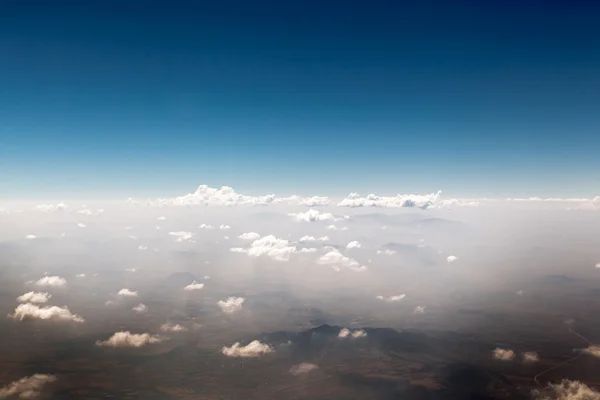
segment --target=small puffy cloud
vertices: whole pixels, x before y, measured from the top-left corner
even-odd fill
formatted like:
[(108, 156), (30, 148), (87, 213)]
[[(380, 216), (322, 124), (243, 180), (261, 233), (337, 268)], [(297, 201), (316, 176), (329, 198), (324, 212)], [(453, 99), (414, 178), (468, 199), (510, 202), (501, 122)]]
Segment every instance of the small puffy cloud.
[(77, 211), (78, 214), (88, 215), (92, 216), (93, 215), (97, 215), (102, 213), (105, 211), (102, 209), (98, 209), (100, 210), (93, 211), (89, 209), (82, 209)]
[(581, 348), (581, 352), (591, 355), (595, 357), (600, 357), (600, 346), (596, 345), (591, 345), (586, 348), (582, 349)]
[(288, 240), (277, 238), (271, 234), (262, 238), (256, 240), (246, 249), (234, 248), (230, 251), (237, 252), (243, 252), (253, 257), (259, 257), (264, 255), (278, 261), (288, 261), (291, 254), (296, 252), (297, 248), (294, 246), (290, 246)]
[(155, 202), (159, 205), (190, 206), (196, 205), (201, 206), (227, 206), (250, 205), (264, 205), (273, 203), (275, 200), (275, 195), (257, 196), (248, 196), (236, 193), (233, 188), (226, 186), (221, 187), (220, 189), (208, 187), (207, 185), (200, 185), (194, 193), (172, 199), (160, 199)]
[(245, 233), (242, 233), (239, 237), (240, 239), (249, 240), (255, 240), (260, 238), (260, 236), (258, 233), (254, 232), (249, 232)]
[(225, 300), (221, 300), (217, 303), (223, 312), (228, 314), (232, 314), (241, 310), (244, 302), (245, 302), (245, 298), (241, 297), (230, 297)]
[(300, 253), (313, 253), (317, 251), (317, 249), (315, 248), (302, 248), (298, 251), (300, 251)]
[(156, 218), (158, 219), (156, 220), (164, 220), (168, 219), (164, 216), (160, 216)]
[(219, 229), (223, 230), (227, 230), (231, 228), (229, 225), (228, 225), (223, 224), (219, 226)]
[(514, 351), (507, 349), (496, 348), (492, 353), (494, 359), (504, 361), (510, 361), (514, 359), (515, 355)]
[(82, 223), (78, 223), (77, 226), (80, 228), (85, 228), (86, 226), (86, 225)]
[(36, 239), (36, 235), (30, 234), (26, 236), (25, 235), (25, 239), (31, 240)]
[(130, 272), (136, 272), (136, 268), (126, 268), (125, 271)]
[(333, 266), (330, 267), (336, 272), (340, 272), (341, 270), (342, 269), (338, 266), (333, 265)]
[(335, 218), (333, 214), (329, 213), (324, 213), (317, 211), (319, 210), (311, 209), (304, 213), (291, 213), (287, 215), (291, 216), (295, 221), (302, 222), (314, 222), (321, 221), (334, 220)]
[(222, 354), (229, 357), (258, 357), (265, 354), (270, 353), (274, 351), (268, 344), (264, 344), (257, 340), (254, 340), (246, 346), (242, 346), (239, 342), (234, 343), (231, 347), (222, 347)]
[(377, 299), (382, 300), (389, 302), (395, 302), (403, 300), (406, 296), (406, 294), (399, 294), (401, 295), (396, 295), (390, 296), (386, 298), (382, 296), (376, 296)]
[(539, 355), (535, 352), (527, 352), (523, 354), (523, 361), (527, 363), (531, 363), (538, 362), (539, 360)]
[(342, 328), (339, 333), (337, 337), (341, 339), (349, 337), (354, 338), (359, 338), (366, 337), (367, 333), (363, 330), (357, 330), (353, 332), (346, 328)]
[(202, 223), (204, 224), (199, 225), (198, 228), (200, 229), (204, 229), (211, 230), (215, 228), (211, 225), (207, 224)]
[(300, 241), (298, 242), (306, 242), (323, 241), (321, 242), (329, 241), (329, 237), (328, 236), (324, 236), (317, 238), (316, 238), (313, 236), (304, 236), (298, 240)]
[(199, 290), (204, 288), (205, 285), (202, 283), (197, 283), (196, 281), (192, 281), (194, 282), (184, 287), (184, 290), (189, 291)]
[(119, 292), (117, 293), (119, 296), (128, 297), (136, 297), (139, 295), (137, 291), (133, 291), (127, 288), (122, 288), (124, 289), (119, 290)]
[(158, 335), (153, 335), (149, 333), (135, 334), (128, 331), (121, 331), (113, 334), (110, 338), (105, 341), (97, 341), (95, 345), (99, 346), (119, 348), (126, 347), (141, 347), (146, 345), (164, 342), (167, 339)]
[(425, 312), (425, 306), (416, 306), (413, 312), (413, 314), (424, 314)]
[(41, 391), (44, 386), (57, 380), (56, 376), (43, 374), (34, 374), (34, 375), (22, 378), (7, 385), (0, 389), (0, 399), (11, 398), (17, 397), (23, 399), (30, 399), (35, 398), (41, 395)]
[(299, 205), (304, 205), (309, 207), (318, 206), (325, 206), (330, 204), (330, 200), (328, 197), (318, 196), (315, 196), (311, 197), (302, 199), (302, 197), (298, 202)]
[(143, 313), (147, 312), (147, 306), (142, 303), (140, 303), (132, 308), (132, 310), (138, 313)]
[(352, 241), (348, 243), (346, 247), (348, 249), (354, 249), (361, 248), (362, 245), (357, 241)]
[(127, 230), (131, 230), (134, 228), (131, 226), (127, 226), (123, 229)]
[(137, 240), (139, 238), (137, 236), (131, 235), (128, 237), (133, 240)]
[(84, 319), (78, 315), (72, 314), (68, 308), (55, 306), (47, 307), (41, 307), (37, 305), (29, 303), (21, 304), (15, 309), (13, 314), (9, 317), (21, 321), (34, 319), (63, 321), (84, 322)]
[(451, 255), (447, 257), (447, 262), (452, 263), (458, 260), (458, 257), (454, 256), (455, 255)]
[(56, 287), (61, 287), (66, 285), (67, 281), (63, 278), (56, 276), (47, 276), (40, 279), (35, 283), (37, 286)]
[(339, 207), (378, 207), (395, 208), (412, 207), (424, 209), (435, 207), (436, 203), (440, 200), (441, 191), (425, 195), (416, 195), (412, 194), (408, 195), (401, 195), (399, 194), (394, 197), (388, 197), (378, 196), (374, 194), (370, 194), (366, 197), (362, 197), (357, 193), (351, 193), (348, 197), (336, 205)]
[(291, 367), (290, 372), (293, 375), (298, 375), (307, 373), (314, 370), (318, 369), (318, 366), (314, 364), (310, 363), (301, 363)]
[(338, 230), (337, 226), (333, 225), (328, 225), (326, 228), (326, 229), (331, 230)]
[(364, 272), (368, 271), (368, 267), (364, 265), (359, 267), (357, 266), (351, 266), (348, 268), (356, 272)]
[(185, 241), (191, 241), (191, 240), (194, 236), (195, 235), (191, 232), (179, 231), (175, 232), (169, 232), (168, 235), (169, 235), (176, 238), (176, 241), (180, 242)]
[(30, 291), (18, 297), (17, 296), (17, 301), (21, 302), (22, 303), (46, 303), (52, 296), (52, 295), (46, 292), (38, 292)]
[(349, 257), (345, 256), (338, 250), (332, 247), (327, 247), (328, 252), (320, 257), (317, 261), (318, 264), (325, 265), (336, 265), (346, 267), (358, 267), (359, 263), (355, 260)]
[(148, 249), (148, 247), (143, 245), (139, 245), (138, 248), (140, 250), (144, 251)]
[(161, 331), (166, 332), (184, 332), (188, 330), (186, 327), (179, 324), (175, 324), (165, 323), (167, 324), (163, 324), (160, 328)]
[(396, 252), (395, 250), (385, 249), (383, 250), (377, 250), (377, 254), (379, 255), (383, 255), (390, 256), (396, 254)]
[(76, 274), (76, 276), (77, 278), (81, 278), (86, 277), (86, 274), (84, 273), (79, 273), (81, 274)]
[(39, 211), (51, 212), (54, 211), (62, 211), (67, 210), (68, 206), (62, 202), (55, 205), (49, 204), (51, 205), (37, 205), (35, 209)]
[(581, 382), (577, 381), (564, 380), (558, 384), (548, 384), (548, 386), (542, 389), (537, 389), (533, 391), (533, 397), (537, 400), (600, 400), (600, 392), (596, 391), (585, 384)]
[(594, 266), (597, 268), (600, 268), (600, 263), (598, 263)]

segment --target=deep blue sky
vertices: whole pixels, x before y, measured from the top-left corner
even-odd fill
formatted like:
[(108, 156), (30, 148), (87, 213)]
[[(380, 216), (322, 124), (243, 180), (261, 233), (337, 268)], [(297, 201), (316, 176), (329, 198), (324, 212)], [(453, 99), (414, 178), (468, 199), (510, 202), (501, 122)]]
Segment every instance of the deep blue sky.
[(311, 194), (346, 195), (349, 191), (391, 193), (443, 191), (454, 196), (590, 196), (600, 192), (600, 3), (589, 1), (347, 1), (216, 1), (75, 1), (0, 1), (0, 198), (58, 198), (166, 196), (188, 193), (198, 184), (228, 185), (246, 193)]

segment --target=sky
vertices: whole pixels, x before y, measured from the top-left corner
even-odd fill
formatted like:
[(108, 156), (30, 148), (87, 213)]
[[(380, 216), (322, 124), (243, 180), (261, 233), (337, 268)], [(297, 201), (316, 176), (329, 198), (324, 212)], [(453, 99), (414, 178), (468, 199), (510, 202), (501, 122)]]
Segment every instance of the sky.
[(0, 7), (0, 199), (66, 198), (112, 198), (174, 196), (188, 193), (201, 183), (214, 187), (226, 185), (248, 194), (346, 195), (350, 192), (387, 194), (443, 192), (451, 196), (520, 197), (592, 197), (599, 194), (600, 52), (599, 5), (581, 1), (431, 1), (405, 2), (305, 1), (175, 1), (5, 2)]

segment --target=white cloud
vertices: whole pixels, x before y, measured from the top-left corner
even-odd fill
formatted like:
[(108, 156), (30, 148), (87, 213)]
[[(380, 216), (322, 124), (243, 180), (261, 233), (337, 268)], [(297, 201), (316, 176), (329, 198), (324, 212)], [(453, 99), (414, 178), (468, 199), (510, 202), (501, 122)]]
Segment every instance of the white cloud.
[(81, 278), (86, 277), (86, 274), (84, 273), (79, 273), (81, 274), (76, 274), (76, 278)]
[(275, 351), (268, 344), (264, 344), (257, 340), (254, 340), (246, 346), (242, 346), (239, 342), (234, 343), (231, 347), (223, 347), (222, 352), (225, 356), (232, 357), (256, 357)]
[(137, 249), (142, 250), (147, 250), (148, 248), (147, 246), (141, 245), (137, 247), (139, 248)]
[(0, 399), (3, 399), (15, 396), (22, 399), (31, 399), (40, 396), (42, 388), (49, 383), (55, 382), (57, 379), (54, 375), (38, 374), (34, 374), (34, 375), (22, 378), (7, 385), (0, 389)]
[(157, 217), (157, 220), (164, 220), (168, 219), (164, 216), (159, 216), (161, 217)]
[(198, 228), (200, 229), (204, 229), (211, 230), (215, 228), (211, 225), (207, 224), (202, 223), (204, 224), (199, 225)]
[(317, 252), (317, 249), (315, 248), (302, 248), (298, 251), (300, 251), (300, 253), (312, 253)]
[(179, 231), (175, 232), (169, 232), (168, 235), (175, 237), (177, 242), (187, 241), (191, 241), (191, 240), (194, 236), (195, 235), (191, 232)]
[(426, 307), (424, 306), (416, 306), (413, 312), (413, 314), (424, 314), (425, 312)]
[(331, 230), (338, 230), (337, 226), (333, 225), (328, 225), (326, 228), (326, 229)]
[(459, 258), (453, 255), (451, 255), (447, 257), (447, 262), (451, 263), (457, 261), (458, 259)]
[(377, 254), (380, 255), (385, 255), (390, 256), (396, 254), (396, 252), (395, 250), (385, 249), (383, 250), (377, 250)]
[(232, 228), (228, 225), (223, 224), (219, 226), (219, 229), (224, 230), (226, 230)]
[(135, 240), (139, 239), (138, 238), (137, 236), (131, 235), (130, 234), (129, 238)]
[(245, 298), (239, 297), (230, 297), (225, 300), (218, 301), (218, 305), (224, 313), (231, 314), (235, 313), (241, 310), (245, 301)]
[(321, 242), (329, 241), (329, 237), (328, 236), (324, 236), (317, 238), (316, 238), (313, 236), (304, 236), (298, 240), (300, 241), (298, 242), (306, 242), (323, 241)]
[(537, 389), (533, 391), (534, 398), (538, 400), (600, 400), (600, 392), (596, 391), (585, 384), (581, 382), (577, 381), (564, 380), (558, 384), (548, 384), (548, 386), (542, 389)]
[(102, 213), (105, 211), (102, 209), (98, 209), (100, 210), (93, 211), (89, 209), (82, 209), (77, 211), (78, 214), (89, 215), (97, 215)]
[(336, 265), (340, 265), (346, 267), (358, 267), (359, 263), (355, 260), (349, 257), (345, 256), (338, 250), (332, 247), (326, 247), (327, 253), (321, 256), (317, 261), (318, 264), (325, 265), (331, 264)]
[(293, 204), (303, 205), (306, 206), (310, 207), (319, 206), (325, 206), (330, 204), (331, 202), (329, 198), (327, 197), (319, 196), (315, 196), (307, 198), (303, 198), (298, 196), (292, 196), (296, 201), (295, 203), (291, 202)]
[(229, 249), (234, 252), (243, 252), (248, 254), (249, 256), (258, 257), (265, 255), (277, 261), (288, 261), (291, 254), (296, 252), (297, 248), (289, 245), (289, 241), (277, 238), (271, 234), (262, 238), (255, 240), (248, 249), (235, 248)]
[(184, 290), (189, 291), (199, 290), (204, 288), (205, 285), (202, 283), (197, 283), (196, 281), (192, 281), (194, 282), (184, 287)]
[(436, 205), (440, 198), (441, 193), (439, 190), (438, 192), (425, 195), (401, 195), (399, 194), (394, 197), (381, 197), (370, 193), (367, 197), (362, 197), (356, 193), (351, 193), (348, 197), (336, 205), (339, 207), (385, 207), (392, 208), (413, 207), (426, 209)]
[(96, 346), (113, 347), (117, 348), (120, 347), (141, 347), (150, 344), (161, 343), (167, 339), (158, 335), (153, 335), (148, 333), (136, 334), (127, 331), (115, 332), (107, 341), (97, 341)]
[(242, 233), (239, 237), (240, 239), (249, 240), (255, 240), (260, 238), (260, 236), (258, 233), (254, 232), (249, 232), (245, 233)]
[(310, 363), (301, 363), (291, 367), (290, 372), (293, 375), (298, 375), (307, 373), (314, 370), (318, 369), (318, 366), (314, 364)]
[(188, 330), (187, 328), (179, 324), (175, 324), (165, 323), (167, 324), (163, 324), (160, 328), (161, 331), (166, 332), (184, 332)]
[(600, 263), (598, 263), (594, 266), (597, 268), (600, 268)]
[(346, 328), (342, 328), (338, 334), (338, 338), (342, 338), (341, 339), (349, 337), (356, 338), (366, 337), (367, 333), (363, 330), (357, 330), (353, 332)]
[(38, 280), (35, 284), (38, 286), (42, 286), (61, 287), (65, 285), (66, 285), (67, 281), (63, 278), (56, 276), (47, 276)]
[(86, 226), (86, 225), (82, 223), (78, 223), (77, 226), (81, 228), (85, 228)]
[(535, 352), (527, 352), (523, 354), (523, 358), (524, 362), (531, 363), (540, 361), (539, 360), (539, 355)]
[(123, 229), (127, 230), (131, 230), (134, 228), (131, 226), (127, 226)]
[(376, 296), (376, 298), (380, 300), (384, 300), (388, 302), (395, 302), (403, 300), (406, 296), (406, 294), (399, 294), (401, 295), (396, 295), (390, 296), (386, 298), (382, 296)]
[(51, 320), (55, 320), (79, 322), (84, 322), (84, 319), (77, 315), (71, 313), (67, 307), (59, 307), (55, 306), (47, 307), (41, 307), (37, 305), (29, 303), (21, 304), (14, 310), (14, 314), (10, 315), (11, 318), (22, 321), (32, 319)]
[(368, 271), (368, 267), (364, 265), (359, 267), (357, 266), (350, 266), (349, 268), (354, 271), (357, 272), (364, 272)]
[(147, 306), (142, 303), (140, 303), (132, 308), (132, 310), (138, 313), (143, 313), (147, 312)]
[(264, 205), (273, 203), (275, 200), (275, 195), (259, 196), (247, 196), (236, 193), (232, 187), (224, 186), (219, 189), (209, 187), (205, 185), (200, 185), (194, 193), (172, 199), (160, 199), (156, 201), (157, 204), (162, 205), (187, 206), (193, 205), (214, 206), (227, 206), (250, 205)]
[(341, 270), (342, 269), (338, 266), (334, 265), (330, 267), (336, 272), (340, 272)]
[(136, 272), (136, 268), (126, 268), (125, 271), (130, 272)]
[(51, 212), (52, 211), (62, 211), (67, 210), (68, 206), (62, 202), (55, 205), (40, 205), (36, 206), (36, 210), (41, 211)]
[(591, 355), (595, 357), (600, 357), (600, 346), (596, 345), (591, 345), (586, 348), (580, 350), (583, 352), (583, 353)]
[(352, 241), (348, 243), (346, 247), (348, 249), (355, 249), (360, 248), (363, 246), (357, 241)]
[(507, 349), (496, 348), (492, 353), (494, 358), (495, 359), (503, 361), (510, 361), (514, 359), (515, 355), (514, 351)]
[(52, 295), (46, 292), (38, 292), (30, 291), (18, 297), (17, 296), (17, 301), (21, 302), (22, 303), (46, 303), (52, 296)]
[(324, 213), (317, 211), (319, 210), (311, 209), (306, 212), (302, 213), (291, 213), (287, 215), (291, 216), (295, 221), (302, 222), (311, 222), (322, 221), (333, 220), (336, 218), (330, 213)]
[(137, 291), (133, 291), (127, 288), (122, 288), (124, 289), (119, 290), (119, 292), (117, 293), (119, 296), (128, 297), (136, 297), (139, 295)]
[(25, 238), (29, 240), (30, 240), (36, 239), (36, 236), (32, 234), (30, 234), (25, 237)]

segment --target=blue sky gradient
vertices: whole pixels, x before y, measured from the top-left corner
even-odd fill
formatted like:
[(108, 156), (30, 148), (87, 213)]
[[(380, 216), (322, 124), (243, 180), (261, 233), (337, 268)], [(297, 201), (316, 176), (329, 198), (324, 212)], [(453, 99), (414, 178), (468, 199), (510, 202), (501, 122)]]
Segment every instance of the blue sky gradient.
[(0, 7), (0, 190), (1, 198), (112, 198), (180, 195), (194, 190), (196, 184), (229, 185), (244, 193), (344, 195), (351, 191), (384, 193), (431, 192), (441, 189), (450, 196), (535, 196), (590, 197), (600, 193), (600, 3), (577, 1), (369, 1), (301, 1), (178, 1), (4, 2)]

